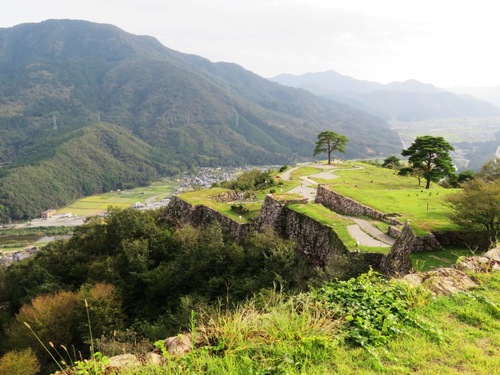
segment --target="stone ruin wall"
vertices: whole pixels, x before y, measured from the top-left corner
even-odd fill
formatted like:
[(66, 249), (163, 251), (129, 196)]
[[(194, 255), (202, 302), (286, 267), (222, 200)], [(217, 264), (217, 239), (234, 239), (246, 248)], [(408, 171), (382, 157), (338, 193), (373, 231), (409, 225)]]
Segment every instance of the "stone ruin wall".
[(240, 223), (233, 219), (227, 216), (222, 214), (216, 210), (204, 205), (193, 205), (174, 195), (159, 220), (164, 220), (173, 226), (180, 226), (186, 224), (190, 224), (194, 226), (206, 226), (215, 221), (221, 225), (221, 229), (225, 236), (227, 236), (235, 240), (239, 240), (252, 230), (252, 226), (250, 224)]
[(318, 185), (315, 203), (321, 204), (331, 210), (338, 213), (351, 216), (366, 216), (389, 223), (393, 225), (403, 225), (403, 223), (398, 220), (393, 218), (390, 214), (375, 210), (352, 199), (345, 197), (323, 185)]
[(333, 255), (348, 255), (349, 251), (334, 231), (330, 228), (307, 216), (286, 207), (291, 204), (302, 203), (308, 203), (307, 199), (281, 201), (277, 200), (271, 195), (267, 195), (264, 201), (261, 213), (255, 222), (255, 229), (261, 231), (270, 228), (282, 237), (292, 240), (297, 244), (297, 250), (299, 254), (315, 265), (324, 266)]
[(292, 240), (296, 243), (298, 253), (312, 263), (321, 267), (325, 266), (334, 255), (344, 255), (361, 266), (365, 272), (371, 267), (387, 275), (403, 275), (409, 272), (411, 264), (407, 250), (409, 246), (408, 241), (414, 242), (414, 235), (400, 237), (387, 256), (380, 253), (370, 253), (350, 252), (332, 228), (287, 207), (288, 204), (299, 203), (304, 203), (308, 200), (279, 201), (268, 195), (265, 200), (260, 214), (253, 224), (242, 224), (209, 207), (201, 205), (193, 205), (175, 196), (171, 200), (160, 218), (175, 226), (190, 224), (194, 226), (205, 226), (214, 221), (219, 223), (225, 236), (238, 241), (253, 230), (263, 231), (267, 228), (271, 228), (282, 237)]

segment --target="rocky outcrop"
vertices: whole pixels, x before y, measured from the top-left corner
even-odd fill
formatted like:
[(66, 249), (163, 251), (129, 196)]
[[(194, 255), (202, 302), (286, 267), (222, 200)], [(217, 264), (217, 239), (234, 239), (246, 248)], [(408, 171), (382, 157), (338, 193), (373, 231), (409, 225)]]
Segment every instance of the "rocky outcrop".
[(395, 225), (402, 225), (402, 223), (396, 219), (392, 218), (393, 214), (384, 213), (373, 209), (354, 200), (343, 196), (323, 185), (318, 185), (316, 194), (315, 203), (319, 203), (333, 211), (342, 214), (352, 216), (366, 216)]

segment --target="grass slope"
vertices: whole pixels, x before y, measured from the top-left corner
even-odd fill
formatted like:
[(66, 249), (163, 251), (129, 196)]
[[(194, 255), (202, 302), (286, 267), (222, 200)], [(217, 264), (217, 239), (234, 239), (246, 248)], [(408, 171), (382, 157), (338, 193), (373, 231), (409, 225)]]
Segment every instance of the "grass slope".
[(455, 193), (459, 189), (445, 189), (436, 184), (432, 184), (430, 190), (425, 190), (422, 186), (418, 186), (416, 178), (398, 176), (392, 170), (378, 167), (363, 163), (354, 163), (359, 167), (351, 170), (343, 169), (334, 172), (341, 177), (331, 180), (324, 180), (316, 179), (319, 183), (326, 184), (339, 193), (380, 211), (388, 213), (396, 213), (401, 215), (400, 220), (410, 220), (411, 227), (418, 234), (424, 234), (432, 230), (451, 230), (455, 228), (448, 218), (449, 209), (446, 205), (445, 200), (446, 196)]
[[(489, 274), (473, 274), (481, 282), (481, 286), (472, 292), (461, 292), (443, 297), (433, 298), (422, 288), (416, 289), (393, 282), (370, 282), (365, 276), (362, 282), (351, 281), (323, 286), (319, 291), (290, 298), (281, 293), (271, 292), (263, 293), (232, 311), (217, 308), (212, 312), (192, 313), (191, 333), (200, 337), (204, 344), (182, 357), (166, 354), (167, 360), (163, 366), (153, 365), (137, 368), (123, 368), (117, 372), (121, 375), (144, 374), (282, 374), (298, 375), (349, 374), (363, 375), (380, 374), (396, 375), (405, 374), (466, 374), (489, 375), (498, 373), (500, 366), (500, 272)], [(316, 297), (327, 292), (345, 296), (345, 303), (335, 301), (335, 294), (327, 298), (331, 303), (324, 304)], [(394, 332), (387, 331), (382, 327), (393, 327)], [(388, 290), (395, 295), (380, 295)], [(97, 374), (105, 374), (104, 365)], [(394, 310), (384, 312), (385, 306)], [(353, 306), (350, 311), (344, 305)]]

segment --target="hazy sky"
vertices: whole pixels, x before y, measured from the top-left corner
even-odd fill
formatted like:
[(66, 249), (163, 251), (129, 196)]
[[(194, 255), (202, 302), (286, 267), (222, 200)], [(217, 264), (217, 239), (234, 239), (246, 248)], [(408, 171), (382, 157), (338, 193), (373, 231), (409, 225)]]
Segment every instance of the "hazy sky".
[(298, 74), (331, 70), (357, 78), (385, 83), (413, 79), (443, 87), (462, 86), (491, 86), (500, 84), (500, 15), (498, 2), (491, 0), (169, 0), (16, 0), (10, 1), (2, 0), (0, 7), (0, 27), (10, 27), (20, 23), (35, 22), (53, 18), (81, 19), (115, 25), (131, 33), (154, 36), (168, 47), (182, 52), (200, 55), (212, 61), (234, 62), (264, 77), (271, 77), (281, 73)]

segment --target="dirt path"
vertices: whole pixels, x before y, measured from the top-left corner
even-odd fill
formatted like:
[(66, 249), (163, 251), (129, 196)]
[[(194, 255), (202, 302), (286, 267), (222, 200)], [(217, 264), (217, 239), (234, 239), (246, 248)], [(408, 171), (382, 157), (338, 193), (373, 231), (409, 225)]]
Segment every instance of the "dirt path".
[[(349, 233), (360, 245), (372, 247), (389, 247), (393, 245), (395, 241), (394, 239), (381, 231), (366, 220), (353, 217), (347, 217), (356, 223), (352, 225), (348, 226)], [(312, 166), (329, 171), (327, 171), (307, 176), (301, 176), (301, 185), (290, 190), (289, 193), (299, 194), (307, 198), (309, 202), (313, 202), (316, 196), (316, 191), (318, 183), (310, 178), (318, 178), (328, 180), (340, 177), (334, 174), (335, 167), (317, 164), (309, 164)], [(290, 180), (291, 173), (301, 167), (297, 166), (285, 171), (281, 176), (282, 179), (286, 181)]]
[[(375, 239), (384, 244), (380, 247), (387, 247), (391, 246), (395, 243), (395, 239), (384, 233), (370, 223), (366, 220), (353, 217), (349, 218), (356, 223), (362, 230)], [(370, 244), (365, 246), (371, 246)], [(374, 246), (379, 246), (378, 244)]]
[(348, 231), (352, 238), (356, 240), (359, 245), (371, 247), (375, 247), (386, 248), (391, 246), (386, 243), (378, 240), (372, 237), (367, 233), (361, 229), (361, 227), (357, 224), (352, 224), (347, 227)]

